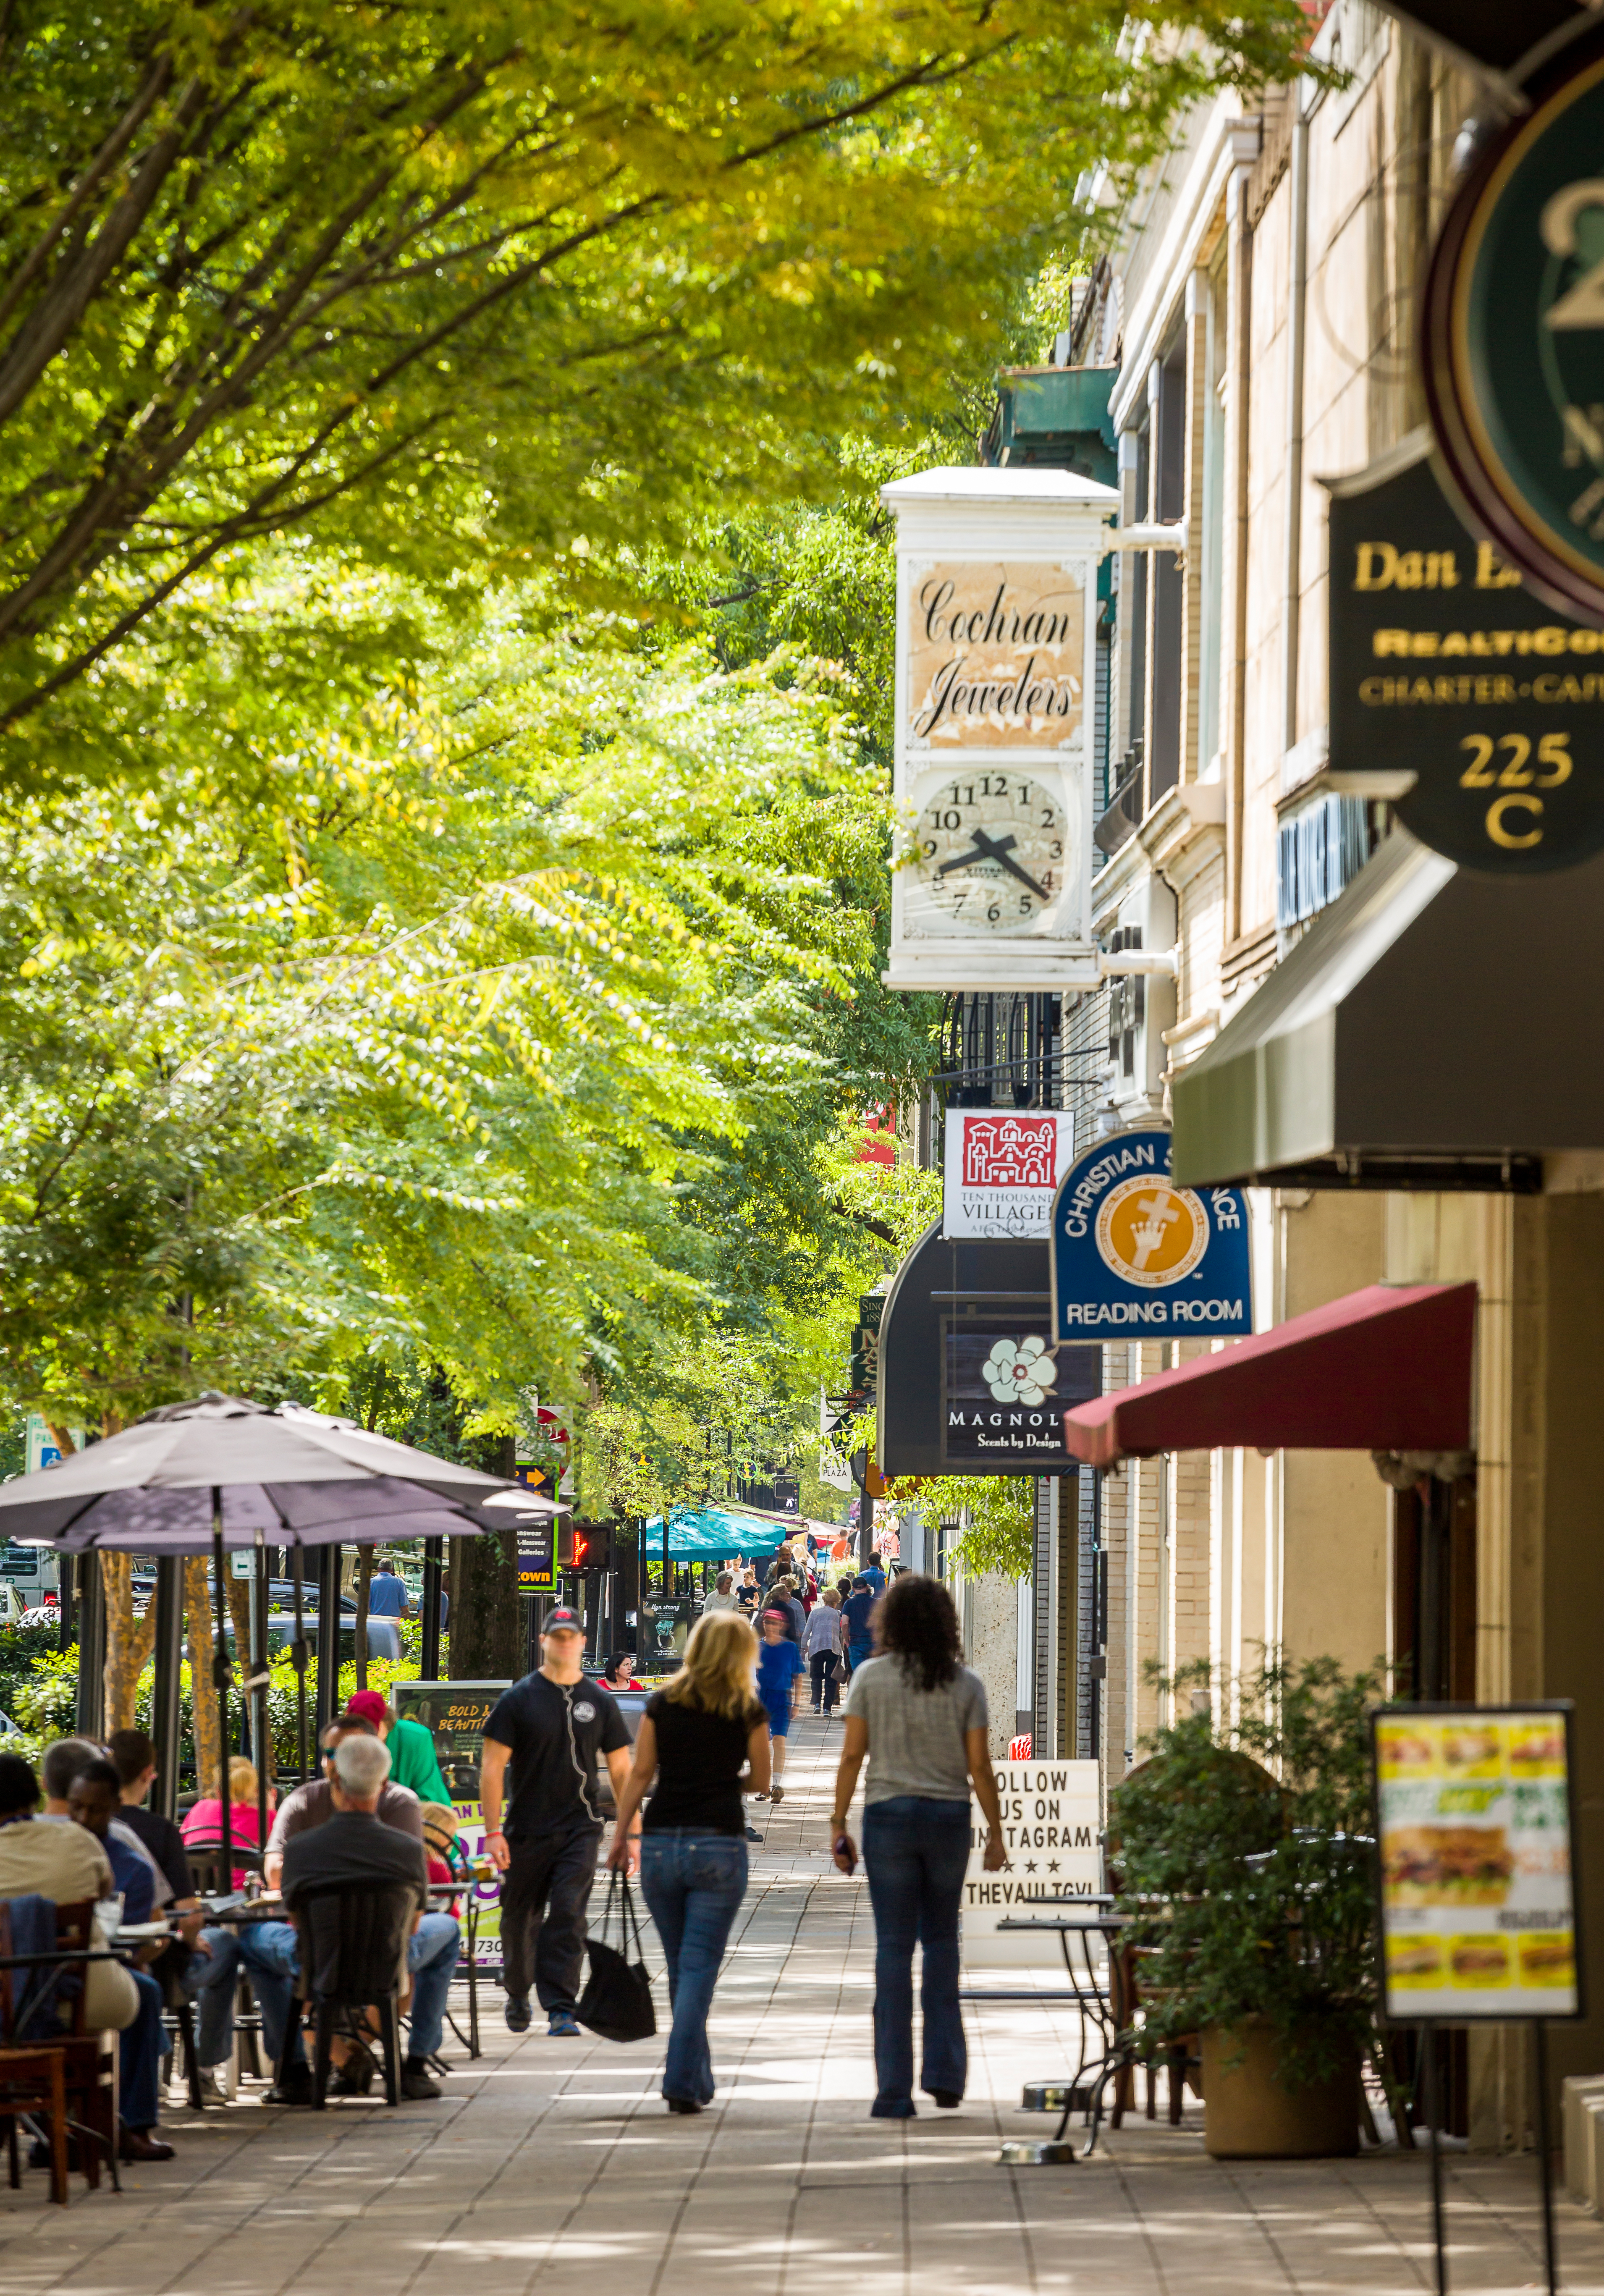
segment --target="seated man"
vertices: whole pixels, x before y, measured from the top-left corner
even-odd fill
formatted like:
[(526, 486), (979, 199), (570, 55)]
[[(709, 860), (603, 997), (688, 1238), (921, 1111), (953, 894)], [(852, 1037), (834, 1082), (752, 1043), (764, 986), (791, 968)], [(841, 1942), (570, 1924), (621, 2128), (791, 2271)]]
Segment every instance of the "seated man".
[(319, 1827), (298, 1833), (284, 1847), (282, 1895), (299, 1930), (298, 1902), (304, 1892), (325, 1885), (363, 1882), (379, 1888), (398, 1881), (411, 1883), (418, 1894), (406, 1962), (413, 1978), (410, 2040), (401, 2075), (401, 2095), (409, 2099), (437, 2098), (441, 2092), (429, 2076), (428, 2061), (439, 2046), (450, 1978), (459, 1953), (460, 1933), (451, 1916), (429, 1913), (428, 1874), (421, 1845), (381, 1821), (380, 1799), (390, 1768), (389, 1752), (376, 1738), (349, 1732), (335, 1748), (331, 1791), (335, 1812)]
[[(184, 1983), (200, 2005), (197, 2052), (203, 2076), (225, 2062), (232, 2050), (235, 1980), (241, 1966), (250, 1978), (262, 2013), (264, 2045), (275, 2067), (282, 2052), (299, 1964), (299, 1945), (292, 1923), (267, 1918), (241, 1928), (215, 1925), (202, 1932), (203, 1955), (185, 1972)], [(334, 1756), (344, 1737), (355, 1734), (378, 1743), (372, 1723), (347, 1713), (325, 1728), (321, 1742), (324, 1775), (294, 1789), (279, 1806), (265, 1853), (264, 1879), (269, 1890), (279, 1887), (286, 1848), (299, 1834), (323, 1825), (336, 1814), (332, 1786)], [(422, 1844), (421, 1807), (415, 1794), (385, 1782), (375, 1809), (381, 1823)], [(454, 1966), (459, 1933), (449, 1917), (430, 1915), (410, 1942), (409, 1967), (416, 1973), (426, 1951), (443, 1956), (448, 1948)], [(311, 2098), (310, 2071), (298, 2028), (285, 2080), (268, 2092), (268, 2103), (307, 2105)], [(336, 2079), (336, 2094), (357, 2089), (363, 2078), (359, 2070)]]
[(358, 1690), (353, 1693), (345, 1712), (369, 1720), (390, 1754), (392, 1785), (406, 1787), (417, 1795), (421, 1803), (448, 1803), (452, 1796), (440, 1770), (433, 1734), (418, 1721), (398, 1715), (378, 1691)]
[[(74, 1825), (46, 1824), (37, 1816), (39, 1784), (31, 1766), (18, 1756), (0, 1753), (0, 1898), (37, 1894), (61, 1906), (102, 1900), (112, 1894), (112, 1874), (103, 1845), (93, 1833)], [(141, 2012), (141, 1996), (128, 1971), (119, 1963), (99, 1962), (87, 1964), (86, 2020), (90, 2030), (121, 2030), (131, 2025)]]
[[(153, 2134), (158, 2119), (164, 2045), (161, 1987), (144, 1967), (135, 1967), (128, 1972), (140, 1996), (138, 2014), (122, 2031), (119, 2050), (120, 2155), (126, 2161), (165, 2160), (174, 2158), (174, 2148)], [(115, 1823), (120, 1805), (120, 1781), (114, 1765), (97, 1759), (84, 1766), (75, 1777), (68, 1799), (70, 1819), (102, 1844), (110, 1864), (114, 1890), (123, 1896), (123, 1921), (135, 1924), (151, 1919), (154, 1893), (151, 1862), (117, 1837), (126, 1830)]]
[[(69, 1800), (73, 1782), (88, 1764), (104, 1759), (101, 1748), (87, 1739), (74, 1737), (53, 1742), (45, 1751), (41, 1766), (46, 1822), (71, 1823)], [(167, 1876), (135, 1830), (125, 1819), (119, 1807), (106, 1832), (105, 1840), (119, 1842), (148, 1869), (153, 1908), (160, 1913), (170, 1904), (174, 1893)]]

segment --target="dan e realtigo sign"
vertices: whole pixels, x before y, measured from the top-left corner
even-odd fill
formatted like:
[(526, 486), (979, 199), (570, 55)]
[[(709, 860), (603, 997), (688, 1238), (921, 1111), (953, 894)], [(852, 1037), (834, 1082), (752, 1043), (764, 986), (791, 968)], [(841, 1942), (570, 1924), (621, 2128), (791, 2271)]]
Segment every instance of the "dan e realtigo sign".
[(897, 519), (896, 791), (902, 835), (895, 870), (888, 985), (898, 988), (1095, 987), (1099, 977), (1089, 919), (1096, 571), (1119, 500), (1114, 490), (1061, 471), (959, 468), (924, 472), (880, 490)]

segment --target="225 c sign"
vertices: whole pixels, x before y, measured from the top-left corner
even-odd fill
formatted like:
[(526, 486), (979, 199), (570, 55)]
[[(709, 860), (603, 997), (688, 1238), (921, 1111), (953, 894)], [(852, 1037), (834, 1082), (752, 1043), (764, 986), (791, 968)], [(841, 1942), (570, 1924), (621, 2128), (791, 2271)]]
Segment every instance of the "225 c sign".
[(1508, 851), (1528, 850), (1543, 843), (1545, 801), (1536, 791), (1561, 787), (1570, 778), (1574, 767), (1567, 732), (1557, 731), (1539, 734), (1535, 742), (1526, 733), (1512, 732), (1495, 736), (1480, 732), (1462, 737), (1458, 746), (1471, 758), (1459, 777), (1461, 789), (1497, 791), (1485, 816), (1485, 833), (1493, 844)]

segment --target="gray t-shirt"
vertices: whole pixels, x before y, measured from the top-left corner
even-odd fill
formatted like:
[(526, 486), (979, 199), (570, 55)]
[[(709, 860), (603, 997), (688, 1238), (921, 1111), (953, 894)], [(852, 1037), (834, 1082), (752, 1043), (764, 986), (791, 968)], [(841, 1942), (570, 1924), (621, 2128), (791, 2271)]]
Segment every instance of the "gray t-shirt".
[(867, 1805), (905, 1795), (968, 1803), (970, 1791), (964, 1741), (967, 1730), (987, 1726), (986, 1687), (978, 1674), (962, 1666), (950, 1682), (931, 1693), (921, 1690), (899, 1657), (886, 1655), (865, 1660), (854, 1671), (845, 1712), (865, 1719), (869, 1738), (869, 1769), (864, 1798)]

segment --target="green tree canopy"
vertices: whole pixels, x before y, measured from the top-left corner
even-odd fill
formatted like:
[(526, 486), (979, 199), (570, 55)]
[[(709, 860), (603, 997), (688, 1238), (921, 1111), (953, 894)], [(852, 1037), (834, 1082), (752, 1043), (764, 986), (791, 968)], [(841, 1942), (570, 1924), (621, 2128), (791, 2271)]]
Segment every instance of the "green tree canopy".
[(642, 537), (720, 495), (795, 490), (824, 438), (929, 406), (1017, 287), (1073, 226), (1076, 177), (1094, 160), (1139, 160), (1156, 147), (1177, 103), (1223, 78), (1285, 74), (1306, 30), (1295, 0), (1071, 0), (1046, 12), (1019, 0), (425, 0), (399, 10), (267, 0), (238, 9), (151, 0), (16, 0), (0, 20), (7, 127), (0, 159), (0, 765), (14, 781), (62, 780), (141, 762), (139, 723), (106, 724), (120, 641), (255, 539), (304, 527), (345, 556), (396, 567), (446, 593), (468, 567), (505, 574), (539, 557)]

